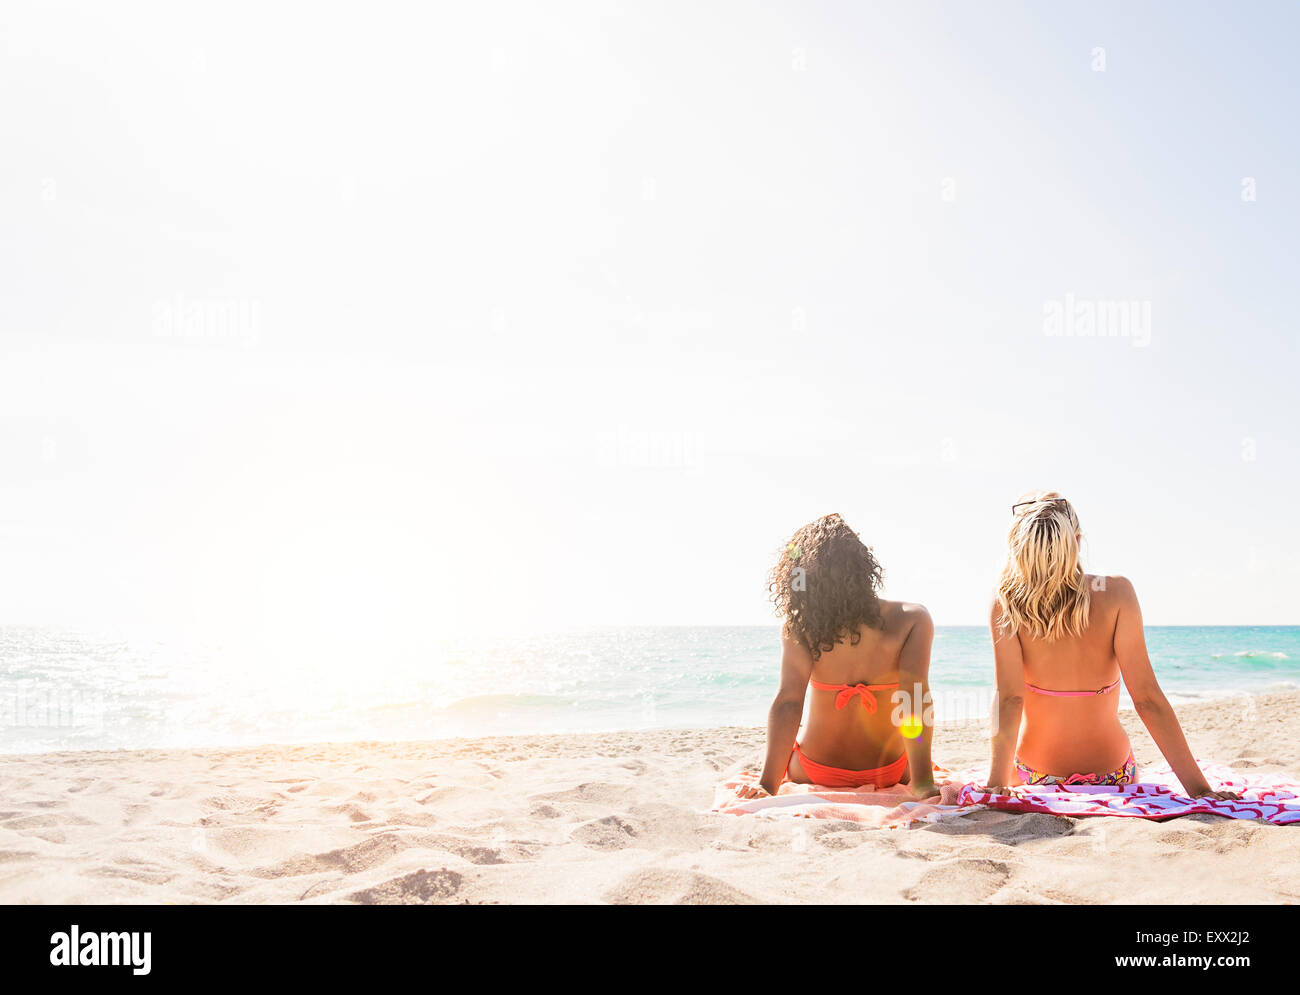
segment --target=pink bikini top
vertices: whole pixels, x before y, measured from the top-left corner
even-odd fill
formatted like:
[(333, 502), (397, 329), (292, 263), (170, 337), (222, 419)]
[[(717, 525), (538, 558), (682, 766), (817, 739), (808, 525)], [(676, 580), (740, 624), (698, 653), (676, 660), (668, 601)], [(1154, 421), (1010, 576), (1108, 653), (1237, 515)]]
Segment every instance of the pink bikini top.
[(1105, 694), (1116, 689), (1121, 681), (1117, 679), (1112, 683), (1095, 691), (1055, 691), (1041, 688), (1026, 682), (1025, 686), (1032, 691), (1043, 695), (1059, 697), (1091, 697)]

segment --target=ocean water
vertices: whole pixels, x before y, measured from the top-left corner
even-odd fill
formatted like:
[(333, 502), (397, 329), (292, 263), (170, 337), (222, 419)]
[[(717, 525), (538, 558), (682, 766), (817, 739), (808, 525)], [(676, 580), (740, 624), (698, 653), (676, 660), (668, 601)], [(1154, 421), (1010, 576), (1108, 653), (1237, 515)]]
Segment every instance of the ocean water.
[[(185, 747), (326, 741), (429, 739), (456, 736), (763, 724), (778, 681), (779, 645), (776, 627), (653, 627), (588, 629), (493, 644), (446, 644), (398, 659), (285, 652), (263, 657), (218, 646), (181, 645), (163, 640), (26, 627), (0, 627), (0, 754), (76, 749)], [(1300, 627), (1148, 627), (1148, 647), (1161, 685), (1174, 702), (1300, 687)], [(931, 656), (937, 718), (984, 718), (992, 695), (992, 658), (987, 633), (982, 627), (939, 627)]]

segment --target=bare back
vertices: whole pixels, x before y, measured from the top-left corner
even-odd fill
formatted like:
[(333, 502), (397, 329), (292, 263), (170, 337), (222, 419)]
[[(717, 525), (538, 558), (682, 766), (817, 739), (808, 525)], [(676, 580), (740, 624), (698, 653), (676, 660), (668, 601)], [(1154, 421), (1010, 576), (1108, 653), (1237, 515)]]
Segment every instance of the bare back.
[(1033, 690), (1030, 685), (1049, 692), (1099, 692), (1121, 679), (1115, 634), (1126, 599), (1121, 586), (1109, 582), (1122, 579), (1088, 575), (1084, 580), (1090, 585), (1088, 625), (1079, 636), (1066, 635), (1050, 642), (1023, 633), (1013, 638), (1019, 642), (1025, 687), (1023, 713), (1017, 755), (1025, 764), (1037, 770), (1060, 775), (1084, 771), (1102, 772), (1117, 769), (1126, 760), (1131, 745), (1118, 717), (1118, 690), (1084, 696), (1055, 696)]
[[(837, 692), (810, 687), (807, 719), (800, 743), (807, 754), (820, 762), (854, 771), (891, 764), (904, 753), (904, 741), (891, 716), (895, 709), (894, 688), (873, 693), (872, 702), (865, 706), (859, 695), (837, 708)], [(903, 685), (902, 690), (910, 693), (911, 666), (904, 651), (915, 628), (924, 627), (924, 654), (927, 666), (931, 628), (926, 610), (918, 605), (881, 600), (882, 628), (861, 627), (856, 646), (845, 639), (823, 654), (812, 664), (812, 682), (834, 685)], [(792, 760), (792, 778), (800, 779), (797, 757)]]

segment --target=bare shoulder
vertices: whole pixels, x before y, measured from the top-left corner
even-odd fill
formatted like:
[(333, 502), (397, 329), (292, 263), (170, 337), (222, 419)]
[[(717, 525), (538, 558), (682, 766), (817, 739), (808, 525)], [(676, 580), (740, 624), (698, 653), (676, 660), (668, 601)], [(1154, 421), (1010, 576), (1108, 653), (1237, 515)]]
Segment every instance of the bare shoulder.
[(1136, 594), (1133, 584), (1127, 577), (1119, 575), (1089, 575), (1086, 579), (1090, 586), (1092, 597), (1096, 600), (1117, 605), (1128, 604), (1136, 601)]
[(918, 603), (887, 601), (880, 602), (886, 629), (898, 632), (902, 636), (916, 629), (933, 630), (933, 623), (931, 617), (925, 606)]
[(1018, 643), (1018, 636), (1011, 628), (1006, 617), (1001, 599), (996, 592), (990, 597), (989, 620), (989, 629), (995, 648), (1010, 643)]
[(784, 651), (788, 653), (799, 654), (809, 654), (807, 647), (800, 640), (789, 633), (783, 627), (780, 632), (781, 643)]
[(992, 626), (996, 626), (1000, 624), (1002, 617), (1003, 611), (1001, 599), (996, 592), (990, 596), (989, 620)]
[(800, 672), (810, 672), (814, 661), (810, 651), (802, 642), (786, 633), (783, 628), (781, 635), (782, 651), (782, 669), (792, 668)]

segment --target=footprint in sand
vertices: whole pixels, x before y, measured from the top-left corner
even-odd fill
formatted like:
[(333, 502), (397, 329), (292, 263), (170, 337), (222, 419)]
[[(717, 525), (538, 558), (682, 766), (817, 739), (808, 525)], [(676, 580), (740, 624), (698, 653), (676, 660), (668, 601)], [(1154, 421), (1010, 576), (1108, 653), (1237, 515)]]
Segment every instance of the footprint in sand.
[(370, 815), (355, 804), (346, 804), (339, 806), (334, 806), (333, 811), (345, 816), (353, 823), (365, 822), (372, 821)]
[(86, 873), (96, 877), (122, 879), (156, 885), (166, 884), (174, 879), (175, 874), (164, 868), (156, 869), (139, 862), (127, 860), (119, 860), (116, 865), (105, 865), (89, 868)]
[(205, 807), (222, 811), (243, 811), (255, 808), (263, 803), (263, 799), (245, 795), (229, 794), (219, 794), (203, 798), (199, 803)]
[(403, 811), (398, 815), (384, 820), (379, 826), (397, 829), (410, 828), (429, 828), (437, 825), (440, 820), (438, 816), (430, 812), (416, 811)]
[(605, 782), (585, 782), (572, 788), (560, 791), (529, 796), (529, 801), (536, 803), (552, 802), (561, 803), (586, 802), (606, 807), (625, 807), (636, 803), (638, 795), (637, 790), (627, 785)]
[(987, 836), (1001, 844), (1015, 845), (1032, 840), (1070, 835), (1074, 833), (1079, 820), (1066, 816), (1059, 816), (1040, 813), (1018, 813), (991, 811), (979, 811), (958, 819), (947, 820), (925, 827), (925, 832), (941, 836)]
[(349, 900), (363, 904), (448, 904), (462, 888), (463, 878), (459, 873), (445, 869), (430, 871), (422, 870), (389, 880), (375, 886), (355, 892), (348, 896)]
[(386, 833), (371, 837), (354, 845), (318, 854), (303, 855), (270, 866), (249, 871), (251, 875), (262, 878), (273, 878), (304, 875), (341, 870), (347, 873), (356, 873), (386, 861), (394, 854), (409, 847), (410, 843), (394, 834)]
[(914, 902), (944, 904), (955, 902), (969, 903), (986, 901), (1004, 886), (1011, 876), (1011, 866), (1005, 862), (986, 859), (960, 859), (925, 872), (915, 885), (903, 891), (903, 898)]
[(1270, 758), (1258, 756), (1243, 756), (1234, 759), (1229, 762), (1229, 766), (1242, 769), (1249, 768), (1254, 768), (1274, 765), (1279, 766), (1283, 765), (1281, 760), (1277, 758)]
[(647, 870), (635, 873), (623, 879), (603, 897), (612, 904), (660, 904), (715, 905), (758, 904), (755, 898), (714, 877), (690, 871)]
[(640, 832), (637, 826), (617, 816), (607, 816), (578, 825), (570, 834), (571, 839), (594, 849), (607, 850), (624, 848), (632, 844), (633, 840)]
[(98, 824), (93, 820), (82, 816), (72, 815), (57, 817), (50, 815), (28, 815), (5, 820), (0, 824), (4, 829), (26, 833), (30, 835), (40, 835), (29, 831), (51, 829), (60, 826), (92, 826)]
[(1041, 813), (1018, 814), (1014, 819), (991, 831), (990, 835), (999, 842), (1013, 846), (1034, 840), (1039, 840), (1074, 835), (1079, 820), (1066, 816), (1060, 816)]
[(813, 838), (819, 845), (831, 850), (841, 850), (853, 848), (862, 844), (866, 838), (867, 828), (857, 824), (848, 823), (835, 826), (816, 833)]
[(433, 834), (410, 835), (406, 839), (413, 845), (440, 850), (451, 853), (473, 864), (482, 865), (501, 864), (510, 862), (499, 849), (482, 845), (472, 840), (456, 836)]
[(1220, 825), (1213, 827), (1208, 835), (1213, 839), (1213, 848), (1216, 853), (1227, 853), (1236, 851), (1240, 848), (1249, 846), (1260, 836), (1267, 831), (1264, 827), (1248, 823), (1232, 822), (1225, 820)]
[(1157, 824), (1154, 830), (1154, 835), (1159, 842), (1170, 846), (1177, 852), (1194, 849), (1211, 849), (1214, 844), (1210, 835), (1202, 831), (1180, 827), (1167, 828)]

